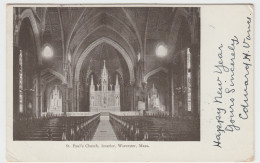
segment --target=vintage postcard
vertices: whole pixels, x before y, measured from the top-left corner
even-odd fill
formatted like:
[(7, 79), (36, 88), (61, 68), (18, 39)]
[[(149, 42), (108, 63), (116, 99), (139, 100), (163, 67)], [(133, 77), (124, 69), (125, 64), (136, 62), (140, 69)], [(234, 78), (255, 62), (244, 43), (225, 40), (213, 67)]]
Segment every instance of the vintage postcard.
[(61, 162), (114, 161), (146, 161), (181, 161), (185, 162), (196, 161), (254, 161), (254, 6), (250, 4), (236, 5), (91, 5), (43, 5), (29, 4), (25, 5), (9, 4), (7, 8), (7, 106), (6, 161)]

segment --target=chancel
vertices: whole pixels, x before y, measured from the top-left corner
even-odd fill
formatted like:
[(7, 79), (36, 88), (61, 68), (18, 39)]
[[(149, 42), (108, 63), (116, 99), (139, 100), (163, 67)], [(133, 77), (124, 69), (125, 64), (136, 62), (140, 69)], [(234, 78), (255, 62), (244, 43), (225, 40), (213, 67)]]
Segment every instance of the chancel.
[(14, 20), (13, 25), (13, 132), (13, 140), (42, 141), (100, 141), (105, 140), (118, 141), (200, 141), (200, 8), (194, 7), (68, 7), (38, 7), (15, 7), (13, 15)]
[(101, 85), (97, 84), (97, 90), (95, 90), (95, 86), (93, 80), (93, 75), (91, 76), (90, 95), (90, 111), (93, 112), (107, 112), (120, 111), (120, 87), (118, 81), (118, 76), (116, 76), (116, 83), (113, 90), (113, 84), (110, 84), (109, 86), (108, 79), (108, 73), (105, 64), (105, 60), (104, 62), (104, 66), (102, 70), (101, 77)]

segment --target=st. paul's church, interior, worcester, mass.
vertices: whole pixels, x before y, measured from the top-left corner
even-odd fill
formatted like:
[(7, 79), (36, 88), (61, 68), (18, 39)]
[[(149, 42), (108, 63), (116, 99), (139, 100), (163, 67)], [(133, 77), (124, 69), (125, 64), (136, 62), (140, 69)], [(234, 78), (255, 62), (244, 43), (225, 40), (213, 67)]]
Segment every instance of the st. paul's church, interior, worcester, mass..
[(167, 141), (200, 141), (200, 8), (196, 7), (74, 7), (43, 7), (15, 7), (13, 14), (13, 140), (20, 141)]

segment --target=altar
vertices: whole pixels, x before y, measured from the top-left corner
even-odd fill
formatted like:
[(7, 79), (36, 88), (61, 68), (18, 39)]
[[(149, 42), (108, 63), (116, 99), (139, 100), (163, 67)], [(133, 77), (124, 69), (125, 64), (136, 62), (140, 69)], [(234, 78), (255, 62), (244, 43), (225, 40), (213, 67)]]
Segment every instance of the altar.
[(109, 86), (108, 79), (108, 72), (106, 68), (105, 62), (104, 60), (104, 64), (101, 75), (101, 85), (99, 84), (95, 85), (94, 81), (93, 80), (93, 75), (91, 76), (90, 93), (90, 112), (115, 112), (120, 111), (120, 86), (118, 81), (118, 77), (116, 74), (116, 83), (115, 85), (111, 84)]

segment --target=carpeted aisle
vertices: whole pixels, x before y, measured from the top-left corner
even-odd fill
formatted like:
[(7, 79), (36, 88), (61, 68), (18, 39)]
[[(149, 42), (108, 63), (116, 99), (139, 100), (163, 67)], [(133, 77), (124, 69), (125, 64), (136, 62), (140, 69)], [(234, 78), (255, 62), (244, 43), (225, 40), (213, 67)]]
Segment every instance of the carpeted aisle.
[(97, 128), (93, 138), (92, 141), (114, 141), (118, 140), (115, 133), (114, 133), (111, 123), (109, 121), (109, 116), (107, 115), (102, 116), (101, 114), (100, 118), (100, 122)]

